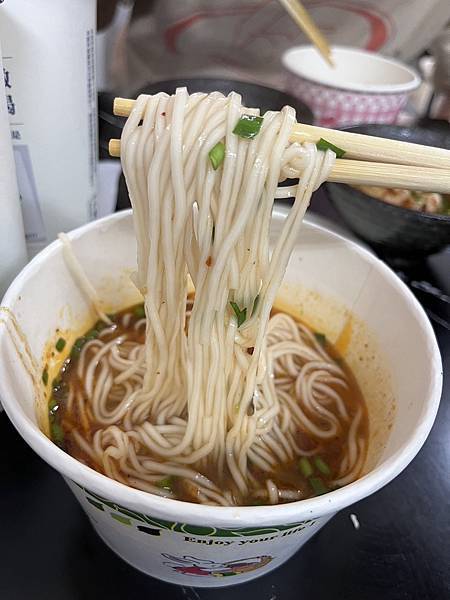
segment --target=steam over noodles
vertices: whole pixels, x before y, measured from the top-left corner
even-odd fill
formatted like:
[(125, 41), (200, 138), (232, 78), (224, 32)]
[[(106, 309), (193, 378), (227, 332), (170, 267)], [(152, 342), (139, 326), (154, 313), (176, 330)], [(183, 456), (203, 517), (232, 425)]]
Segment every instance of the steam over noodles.
[[(331, 151), (321, 152), (313, 145), (288, 142), (296, 114), (292, 108), (266, 113), (263, 119), (242, 119), (242, 115), (258, 116), (258, 111), (242, 107), (238, 94), (192, 94), (180, 88), (175, 95), (140, 96), (125, 126), (121, 141), (122, 163), (131, 200), (138, 251), (138, 268), (134, 280), (144, 297), (144, 305), (118, 314), (111, 323), (101, 322), (76, 344), (55, 388), (49, 415), (63, 429), (65, 449), (116, 480), (151, 493), (209, 504), (228, 505), (290, 501), (314, 495), (356, 479), (363, 467), (367, 441), (367, 416), (354, 379), (326, 341), (288, 315), (271, 311), (312, 192), (326, 177), (335, 157)], [(268, 250), (273, 198), (295, 193), (295, 200), (272, 249)], [(297, 189), (277, 187), (285, 178), (300, 178)], [(188, 275), (196, 292), (188, 298)]]

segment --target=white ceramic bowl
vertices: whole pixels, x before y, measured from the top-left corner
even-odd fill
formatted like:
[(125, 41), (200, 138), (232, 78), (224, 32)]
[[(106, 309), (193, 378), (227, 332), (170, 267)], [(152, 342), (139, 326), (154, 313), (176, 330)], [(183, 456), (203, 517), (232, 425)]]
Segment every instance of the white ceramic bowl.
[[(352, 342), (344, 353), (367, 399), (371, 429), (369, 458), (362, 478), (347, 486), (320, 497), (285, 505), (229, 508), (204, 506), (166, 499), (127, 487), (102, 475), (80, 463), (53, 444), (42, 432), (38, 424), (45, 414), (45, 406), (37, 405), (33, 385), (4, 323), (0, 328), (0, 392), (6, 412), (25, 441), (65, 478), (100, 536), (113, 550), (138, 569), (161, 579), (188, 586), (221, 586), (243, 582), (263, 574), (284, 562), (339, 510), (374, 492), (398, 475), (412, 460), (426, 439), (435, 418), (441, 391), (441, 360), (433, 332), (422, 309), (408, 289), (383, 263), (362, 248), (320, 227), (305, 223), (288, 269), (282, 293), (285, 303), (334, 341), (345, 326)], [(55, 340), (57, 327), (61, 331), (77, 330), (95, 318), (68, 271), (63, 257), (61, 244), (58, 240), (45, 249), (18, 276), (3, 299), (3, 305), (13, 311), (19, 321), (41, 370), (48, 359), (45, 355), (49, 340)], [(70, 234), (76, 254), (110, 310), (116, 310), (140, 300), (129, 280), (129, 273), (135, 266), (135, 245), (130, 212), (116, 214), (78, 229)], [(278, 227), (286, 215), (280, 209), (274, 213), (274, 229)]]
[(332, 56), (335, 63), (334, 68), (327, 64), (314, 47), (305, 45), (291, 48), (284, 53), (282, 60), (285, 67), (289, 72), (286, 82), (286, 86), (289, 92), (301, 99), (312, 109), (317, 123), (329, 127), (337, 127), (361, 123), (393, 123), (408, 97), (420, 84), (420, 78), (414, 70), (399, 61), (374, 53), (354, 48), (339, 46), (332, 46)]

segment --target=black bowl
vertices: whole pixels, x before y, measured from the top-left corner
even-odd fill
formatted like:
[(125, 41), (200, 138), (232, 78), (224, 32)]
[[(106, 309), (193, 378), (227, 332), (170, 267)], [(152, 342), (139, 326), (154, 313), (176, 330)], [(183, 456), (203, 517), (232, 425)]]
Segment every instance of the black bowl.
[[(381, 200), (371, 197), (348, 185), (327, 182), (326, 186), (333, 204), (349, 228), (361, 238), (370, 244), (376, 251), (384, 256), (407, 258), (415, 260), (440, 251), (450, 242), (450, 216), (423, 213), (392, 205)], [(421, 128), (409, 128), (397, 126), (371, 124), (346, 128), (347, 131), (450, 149), (450, 132), (446, 130), (437, 130)], [(431, 181), (429, 191), (433, 191), (433, 185)]]

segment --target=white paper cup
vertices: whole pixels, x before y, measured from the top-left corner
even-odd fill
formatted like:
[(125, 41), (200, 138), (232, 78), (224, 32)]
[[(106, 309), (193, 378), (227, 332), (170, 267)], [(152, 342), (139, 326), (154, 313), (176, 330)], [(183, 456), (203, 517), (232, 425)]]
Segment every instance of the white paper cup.
[(288, 91), (306, 103), (313, 110), (317, 124), (327, 127), (337, 127), (361, 123), (393, 123), (412, 92), (420, 85), (420, 78), (414, 70), (399, 61), (374, 53), (355, 48), (336, 46), (332, 46), (332, 55), (335, 67), (328, 65), (313, 46), (292, 47), (283, 54), (282, 62), (289, 72), (286, 81)]
[[(228, 508), (197, 505), (158, 497), (120, 484), (83, 465), (57, 447), (41, 432), (38, 423), (45, 408), (36, 406), (33, 387), (4, 325), (0, 326), (0, 391), (7, 414), (27, 443), (65, 478), (100, 536), (119, 555), (137, 568), (160, 579), (187, 586), (224, 586), (249, 580), (266, 573), (283, 563), (338, 511), (374, 492), (398, 475), (414, 457), (426, 439), (435, 418), (441, 391), (441, 359), (432, 329), (422, 309), (408, 289), (385, 265), (365, 250), (323, 228), (305, 224), (302, 229), (300, 246), (294, 252), (283, 288), (283, 298), (313, 326), (334, 341), (348, 318), (348, 308), (353, 312), (351, 342), (345, 356), (358, 379), (367, 400), (371, 427), (369, 458), (365, 468), (367, 474), (352, 484), (317, 498), (284, 505)], [(58, 240), (41, 252), (18, 276), (2, 302), (15, 313), (42, 368), (47, 341), (55, 338), (55, 330), (79, 329), (89, 315), (89, 307), (69, 273), (63, 258), (61, 244)], [(135, 245), (130, 212), (117, 214), (79, 228), (71, 234), (75, 251), (101, 296), (108, 299), (108, 310), (116, 310), (137, 301), (139, 296), (127, 278), (135, 266)], [(281, 223), (285, 213), (275, 211), (274, 228)], [(392, 393), (396, 400), (396, 412), (392, 405)]]

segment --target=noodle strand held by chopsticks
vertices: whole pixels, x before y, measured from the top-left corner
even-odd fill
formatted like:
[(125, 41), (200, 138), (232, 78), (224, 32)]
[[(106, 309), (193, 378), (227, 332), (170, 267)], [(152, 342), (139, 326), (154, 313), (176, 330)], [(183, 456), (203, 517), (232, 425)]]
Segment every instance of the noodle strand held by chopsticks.
[[(121, 159), (131, 201), (137, 245), (137, 271), (135, 280), (145, 299), (146, 333), (144, 348), (124, 339), (105, 342), (100, 338), (84, 348), (79, 362), (80, 379), (85, 382), (87, 401), (97, 425), (91, 454), (101, 461), (105, 474), (145, 490), (171, 497), (171, 493), (155, 491), (155, 484), (162, 474), (180, 477), (199, 501), (222, 505), (241, 503), (251, 489), (271, 503), (300, 497), (299, 492), (280, 489), (270, 475), (276, 465), (315, 451), (301, 449), (292, 428), (299, 427), (324, 440), (334, 436), (349, 417), (335, 386), (347, 386), (344, 373), (304, 327), (285, 314), (268, 319), (313, 191), (325, 180), (335, 160), (332, 151), (320, 152), (315, 145), (288, 142), (296, 113), (291, 107), (259, 117), (258, 111), (243, 108), (239, 94), (190, 94), (182, 87), (173, 95), (139, 96), (125, 125), (121, 141)], [(272, 249), (268, 250), (272, 208), (279, 184), (286, 176), (299, 178), (298, 186), (288, 188), (295, 199)], [(65, 254), (80, 286), (91, 299), (100, 317), (107, 322), (94, 289), (80, 268), (64, 234)], [(356, 437), (359, 421), (352, 420), (348, 469), (355, 470), (364, 451)], [(200, 473), (203, 469), (229, 472), (232, 488), (224, 490)], [(265, 488), (255, 489), (254, 467), (267, 473)], [(195, 286), (195, 297), (187, 305), (188, 274)], [(323, 405), (322, 398), (329, 395), (329, 404)], [(297, 383), (300, 368), (304, 374)], [(342, 471), (340, 481), (348, 475)]]

